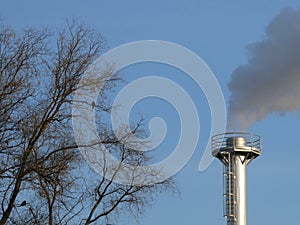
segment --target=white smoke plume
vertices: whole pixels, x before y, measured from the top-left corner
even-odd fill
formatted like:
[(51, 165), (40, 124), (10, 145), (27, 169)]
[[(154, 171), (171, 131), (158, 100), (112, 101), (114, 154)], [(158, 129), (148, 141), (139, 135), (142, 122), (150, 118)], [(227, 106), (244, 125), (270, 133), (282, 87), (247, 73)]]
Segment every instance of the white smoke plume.
[(228, 86), (231, 92), (231, 97), (229, 103), (229, 107), (228, 130), (245, 130), (251, 126), (254, 122), (261, 120), (272, 113), (276, 113), (283, 114), (287, 112), (294, 112), (300, 110), (300, 10), (288, 9), (284, 9), (279, 15), (275, 17), (267, 27), (265, 33), (265, 39), (248, 46), (249, 53), (248, 63), (240, 66), (233, 72), (231, 81)]

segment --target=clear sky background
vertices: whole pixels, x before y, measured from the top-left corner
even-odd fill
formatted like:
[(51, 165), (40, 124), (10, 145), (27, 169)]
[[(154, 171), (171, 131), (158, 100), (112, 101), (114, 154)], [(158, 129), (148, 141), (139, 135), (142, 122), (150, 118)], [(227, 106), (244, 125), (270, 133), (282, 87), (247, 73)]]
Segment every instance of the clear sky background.
[[(200, 56), (211, 68), (218, 80), (223, 90), (227, 102), (230, 95), (227, 86), (234, 69), (247, 61), (247, 52), (245, 47), (249, 44), (263, 39), (265, 28), (272, 19), (283, 9), (287, 7), (300, 9), (300, 2), (295, 0), (259, 0), (243, 1), (231, 0), (227, 1), (207, 0), (173, 1), (169, 0), (163, 1), (154, 0), (150, 1), (133, 0), (121, 1), (85, 0), (53, 0), (49, 1), (33, 0), (15, 0), (5, 1), (1, 0), (0, 15), (4, 21), (19, 30), (25, 27), (42, 27), (47, 26), (54, 30), (64, 26), (67, 19), (77, 18), (85, 23), (94, 27), (107, 41), (109, 49), (133, 41), (154, 39), (174, 42), (188, 48)], [(203, 173), (198, 172), (198, 164), (207, 142), (210, 126), (210, 112), (203, 94), (184, 74), (169, 67), (149, 64), (126, 69), (122, 73), (127, 82), (143, 76), (158, 75), (172, 79), (183, 87), (192, 97), (198, 109), (201, 125), (200, 141), (193, 157), (187, 165), (177, 174), (176, 179), (181, 195), (159, 195), (157, 200), (138, 221), (122, 216), (115, 225), (202, 225), (215, 225), (224, 224), (222, 196), (222, 168), (221, 163), (215, 160), (211, 166)], [(263, 139), (263, 155), (250, 164), (248, 171), (248, 223), (258, 225), (270, 224), (275, 225), (291, 225), (300, 224), (299, 214), (300, 206), (300, 157), (299, 136), (300, 116), (299, 112), (282, 116), (274, 114), (252, 126), (249, 131), (261, 135)], [(157, 99), (151, 99), (147, 102), (140, 102), (133, 111), (144, 113), (150, 118), (154, 116), (162, 116), (171, 128), (161, 148), (171, 152), (179, 132), (179, 123), (177, 114), (170, 105)], [(163, 153), (158, 156), (163, 157)]]

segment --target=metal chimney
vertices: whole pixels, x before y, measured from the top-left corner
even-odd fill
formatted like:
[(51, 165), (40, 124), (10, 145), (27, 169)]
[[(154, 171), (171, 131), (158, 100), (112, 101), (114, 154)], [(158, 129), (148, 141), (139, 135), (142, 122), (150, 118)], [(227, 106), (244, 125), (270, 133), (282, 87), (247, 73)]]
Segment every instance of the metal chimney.
[(219, 134), (212, 137), (212, 155), (220, 160), (224, 165), (224, 216), (227, 220), (227, 225), (247, 225), (246, 186), (246, 167), (252, 160), (261, 154), (261, 138), (257, 135), (246, 133), (225, 133), (223, 134)]

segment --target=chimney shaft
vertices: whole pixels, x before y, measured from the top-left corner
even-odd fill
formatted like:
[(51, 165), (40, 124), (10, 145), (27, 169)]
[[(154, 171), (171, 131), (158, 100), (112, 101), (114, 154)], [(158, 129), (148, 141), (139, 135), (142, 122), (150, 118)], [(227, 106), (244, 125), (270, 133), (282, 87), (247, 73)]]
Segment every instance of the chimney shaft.
[(217, 135), (212, 138), (212, 152), (213, 156), (219, 159), (224, 165), (224, 216), (227, 220), (227, 225), (247, 225), (247, 210), (246, 187), (246, 167), (252, 160), (261, 154), (261, 144), (260, 137), (254, 134), (242, 133), (227, 133), (223, 134)]

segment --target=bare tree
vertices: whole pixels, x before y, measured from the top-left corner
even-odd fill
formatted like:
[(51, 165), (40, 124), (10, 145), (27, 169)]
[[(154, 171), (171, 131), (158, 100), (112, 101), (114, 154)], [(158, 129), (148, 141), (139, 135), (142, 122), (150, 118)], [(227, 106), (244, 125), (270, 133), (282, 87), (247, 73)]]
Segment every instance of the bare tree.
[[(78, 146), (74, 140), (71, 121), (71, 110), (72, 98), (77, 87), (80, 79), (90, 63), (105, 50), (105, 41), (90, 28), (75, 22), (68, 25), (66, 29), (57, 34), (44, 30), (27, 29), (21, 34), (17, 34), (12, 28), (2, 25), (0, 29), (0, 174), (0, 225), (9, 224), (89, 224), (107, 221), (118, 212), (125, 209), (137, 215), (143, 211), (145, 205), (155, 198), (155, 194), (161, 191), (174, 190), (173, 182), (169, 180), (156, 184), (134, 185), (122, 185), (98, 175), (87, 166), (78, 150)], [(110, 127), (105, 121), (100, 121), (98, 125), (99, 129), (99, 143), (106, 145), (106, 150), (118, 156), (121, 162), (125, 162), (135, 166), (144, 165), (151, 159), (145, 154), (132, 147), (128, 147), (124, 141), (117, 139)], [(98, 115), (110, 112), (109, 99), (105, 92), (111, 91), (120, 79), (113, 73), (113, 69), (108, 67), (104, 75), (106, 83), (103, 93), (99, 93), (101, 97), (97, 103), (93, 103), (92, 107), (96, 107)], [(141, 121), (137, 121), (132, 132), (136, 135), (145, 135)], [(157, 176), (154, 173), (147, 176)], [(110, 168), (103, 168), (104, 172)]]

